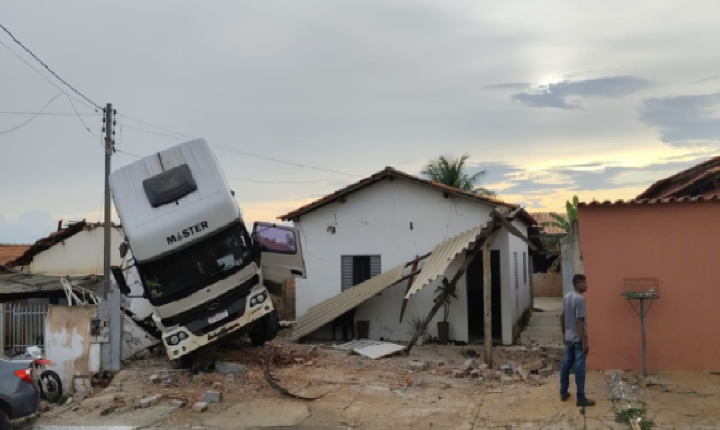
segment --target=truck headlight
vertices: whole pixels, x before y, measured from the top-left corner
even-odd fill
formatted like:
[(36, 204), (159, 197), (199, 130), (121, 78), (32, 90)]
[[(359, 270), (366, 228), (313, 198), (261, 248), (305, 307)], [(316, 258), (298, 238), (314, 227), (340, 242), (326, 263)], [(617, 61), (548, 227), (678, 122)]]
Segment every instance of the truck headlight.
[(253, 307), (262, 303), (267, 299), (267, 294), (266, 292), (262, 292), (252, 297), (250, 301), (250, 306)]
[(177, 334), (174, 334), (166, 338), (166, 343), (171, 346), (175, 346), (177, 345), (182, 341), (188, 338), (189, 336), (188, 334), (183, 331), (182, 331)]

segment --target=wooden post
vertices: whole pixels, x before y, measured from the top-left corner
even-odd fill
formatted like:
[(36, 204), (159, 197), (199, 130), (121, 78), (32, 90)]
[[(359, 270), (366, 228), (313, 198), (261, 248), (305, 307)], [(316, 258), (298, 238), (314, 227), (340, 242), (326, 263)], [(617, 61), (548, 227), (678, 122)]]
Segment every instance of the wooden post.
[(491, 250), (486, 245), (483, 250), (483, 289), (484, 311), (484, 334), (485, 362), (488, 367), (492, 368), (492, 301), (492, 293), (491, 287), (492, 283), (491, 272)]
[(491, 248), (497, 233), (496, 232), (486, 239), (483, 249), (483, 287), (484, 321), (484, 337), (485, 363), (492, 369), (492, 281)]
[[(408, 284), (406, 290), (406, 296), (414, 280), (414, 278), (418, 269), (418, 265), (420, 260), (420, 256), (416, 256), (415, 260), (412, 261), (411, 273), (408, 279)], [(401, 309), (400, 318), (399, 322), (402, 323), (403, 317), (407, 306), (408, 300), (407, 298), (403, 298)], [(425, 255), (430, 256), (430, 253)]]

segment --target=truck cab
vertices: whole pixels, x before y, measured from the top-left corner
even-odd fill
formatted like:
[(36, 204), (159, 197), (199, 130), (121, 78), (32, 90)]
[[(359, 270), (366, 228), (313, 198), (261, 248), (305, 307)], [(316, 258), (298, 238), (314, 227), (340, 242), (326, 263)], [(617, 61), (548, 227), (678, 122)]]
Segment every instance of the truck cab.
[(126, 235), (121, 254), (133, 253), (124, 270), (113, 269), (118, 285), (128, 294), (131, 290), (122, 277), (131, 270), (142, 287), (143, 297), (152, 306), (154, 323), (161, 333), (169, 358), (179, 365), (185, 365), (195, 351), (233, 333), (247, 333), (254, 345), (260, 345), (276, 336), (279, 329), (278, 317), (269, 291), (277, 292), (284, 281), (292, 277), (305, 277), (305, 266), (297, 228), (289, 226), (258, 222), (249, 231), (215, 156), (202, 138), (173, 147), (112, 172), (110, 182), (114, 202)]

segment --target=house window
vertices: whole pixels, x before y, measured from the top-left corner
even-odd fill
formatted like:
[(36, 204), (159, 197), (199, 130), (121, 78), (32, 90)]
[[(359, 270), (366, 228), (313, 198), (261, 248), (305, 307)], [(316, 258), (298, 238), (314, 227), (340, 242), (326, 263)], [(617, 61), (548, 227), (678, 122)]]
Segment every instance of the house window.
[(528, 276), (527, 263), (527, 253), (525, 252), (523, 252), (523, 267), (522, 265), (523, 271), (523, 281), (524, 285), (526, 285), (528, 281), (527, 276)]
[(518, 281), (518, 263), (517, 252), (513, 252), (513, 257), (514, 275), (514, 279), (516, 290), (519, 286)]
[(381, 273), (381, 255), (358, 255), (356, 256), (342, 256), (342, 292), (369, 279)]

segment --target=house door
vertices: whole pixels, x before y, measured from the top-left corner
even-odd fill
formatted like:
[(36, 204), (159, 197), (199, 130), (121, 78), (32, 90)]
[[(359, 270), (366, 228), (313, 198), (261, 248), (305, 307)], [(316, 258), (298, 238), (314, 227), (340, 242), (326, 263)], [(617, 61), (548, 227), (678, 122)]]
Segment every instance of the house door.
[[(475, 258), (468, 268), (467, 277), (468, 319), (468, 325), (470, 338), (484, 338), (484, 306), (483, 287), (484, 277), (483, 262), (482, 253)], [(491, 294), (492, 326), (492, 334), (493, 338), (502, 338), (502, 332), (501, 280), (500, 257), (500, 251), (496, 250), (491, 250)]]

